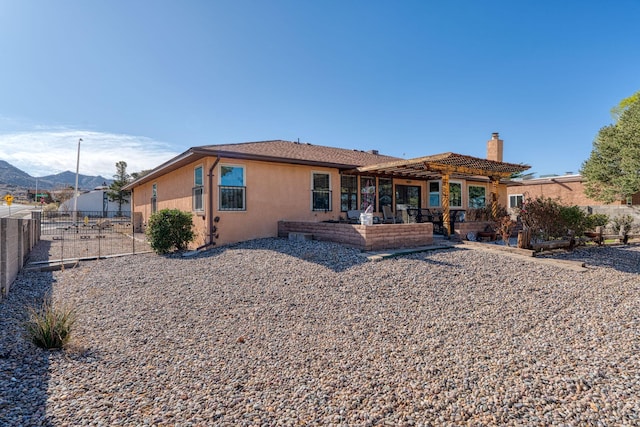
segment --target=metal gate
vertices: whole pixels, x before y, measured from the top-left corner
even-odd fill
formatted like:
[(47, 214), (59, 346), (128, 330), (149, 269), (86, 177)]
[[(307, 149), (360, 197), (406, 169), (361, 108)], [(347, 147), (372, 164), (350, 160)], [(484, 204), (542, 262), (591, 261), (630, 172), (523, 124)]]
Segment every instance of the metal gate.
[(113, 255), (132, 254), (149, 251), (150, 247), (146, 241), (144, 233), (135, 229), (130, 212), (88, 211), (70, 212), (49, 212), (43, 211), (41, 222), (41, 241), (43, 245), (48, 246), (48, 254), (43, 252), (35, 257), (48, 259), (36, 259), (32, 261), (57, 261), (99, 258)]

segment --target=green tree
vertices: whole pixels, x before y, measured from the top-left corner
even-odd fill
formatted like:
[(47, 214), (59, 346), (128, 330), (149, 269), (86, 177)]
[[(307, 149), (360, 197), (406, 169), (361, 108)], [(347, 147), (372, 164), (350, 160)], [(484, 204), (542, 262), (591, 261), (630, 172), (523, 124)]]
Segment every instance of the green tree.
[(128, 203), (129, 191), (124, 191), (123, 187), (129, 183), (131, 177), (127, 172), (127, 163), (124, 161), (120, 161), (115, 164), (116, 168), (116, 174), (113, 176), (115, 181), (111, 184), (107, 193), (109, 200), (118, 203), (118, 210), (117, 214), (119, 217), (122, 213), (122, 205)]
[(593, 143), (593, 147), (590, 157), (582, 164), (581, 173), (586, 179), (585, 192), (590, 198), (608, 203), (618, 200), (623, 200), (640, 191), (640, 97), (637, 96), (640, 92), (633, 96), (625, 99), (618, 105), (619, 117), (615, 123), (600, 129)]
[(134, 181), (135, 180), (144, 176), (150, 173), (151, 171), (150, 169), (146, 169), (138, 172), (133, 172), (131, 173), (131, 177)]

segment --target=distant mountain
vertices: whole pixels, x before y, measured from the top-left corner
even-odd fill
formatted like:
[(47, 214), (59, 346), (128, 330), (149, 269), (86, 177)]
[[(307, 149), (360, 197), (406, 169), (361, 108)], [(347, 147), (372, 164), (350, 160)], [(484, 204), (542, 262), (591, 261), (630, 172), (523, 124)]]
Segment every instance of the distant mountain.
[[(13, 166), (4, 160), (0, 160), (0, 184), (9, 185), (25, 188), (34, 189), (36, 185), (36, 178)], [(37, 184), (39, 189), (57, 189), (63, 187), (75, 187), (75, 173), (67, 171), (58, 174), (45, 176), (37, 178)], [(104, 184), (110, 185), (113, 181), (100, 176), (90, 176), (78, 174), (78, 185), (79, 189), (89, 190)]]

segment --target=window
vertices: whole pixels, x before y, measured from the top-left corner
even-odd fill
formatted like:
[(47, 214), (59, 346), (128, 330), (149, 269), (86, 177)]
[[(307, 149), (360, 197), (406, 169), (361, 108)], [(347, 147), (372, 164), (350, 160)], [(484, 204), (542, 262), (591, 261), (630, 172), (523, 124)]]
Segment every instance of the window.
[(360, 178), (361, 196), (361, 201), (360, 210), (366, 210), (370, 206), (372, 206), (373, 211), (376, 211), (376, 181), (375, 177), (364, 177), (364, 176)]
[(484, 186), (479, 186), (469, 185), (468, 190), (468, 207), (473, 209), (478, 208), (484, 208), (486, 205), (486, 190)]
[(340, 208), (342, 212), (346, 212), (350, 210), (357, 210), (357, 177), (352, 175), (341, 175), (341, 206)]
[(317, 211), (331, 211), (331, 200), (330, 179), (330, 175), (326, 173), (312, 173), (312, 210)]
[(203, 166), (199, 166), (194, 169), (194, 186), (192, 190), (192, 210), (201, 212), (204, 211), (203, 194), (204, 196), (203, 175)]
[(157, 210), (157, 184), (153, 182), (152, 187), (151, 207), (151, 212), (152, 214), (156, 212)]
[(246, 206), (245, 168), (243, 166), (221, 165), (219, 176), (219, 210), (236, 211), (246, 211)]
[(392, 192), (393, 188), (391, 179), (383, 178), (379, 178), (378, 182), (379, 190), (379, 194), (378, 192), (380, 211), (384, 205), (392, 206)]
[(462, 183), (450, 182), (449, 185), (449, 207), (462, 207)]
[(440, 182), (434, 181), (433, 182), (429, 182), (429, 206), (432, 207), (438, 207), (441, 205), (440, 198)]
[(519, 194), (520, 195), (510, 195), (509, 198), (509, 208), (521, 208), (523, 203), (523, 195)]

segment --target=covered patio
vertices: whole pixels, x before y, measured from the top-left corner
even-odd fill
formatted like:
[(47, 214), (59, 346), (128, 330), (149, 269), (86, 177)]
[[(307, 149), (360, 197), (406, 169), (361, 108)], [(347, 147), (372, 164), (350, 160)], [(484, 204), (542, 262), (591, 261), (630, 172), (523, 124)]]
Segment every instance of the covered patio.
[[(515, 173), (523, 172), (531, 167), (527, 165), (509, 163), (447, 152), (440, 154), (372, 165), (341, 171), (345, 175), (377, 177), (395, 180), (428, 181), (441, 181), (441, 208), (443, 233), (446, 238), (456, 232), (452, 227), (452, 215), (456, 212), (464, 212), (465, 208), (453, 210), (450, 206), (450, 180), (488, 180), (490, 184), (490, 196), (492, 217), (496, 218), (498, 214), (499, 196), (499, 187), (501, 182), (509, 178)], [(391, 224), (378, 224), (370, 225), (325, 223), (297, 221), (281, 221), (278, 225), (278, 235), (285, 238), (290, 232), (307, 233), (320, 240), (329, 240), (344, 243), (366, 250), (384, 249), (398, 247), (406, 247), (433, 244), (434, 224), (427, 218), (427, 222)], [(476, 231), (471, 223), (459, 223), (460, 230), (465, 236), (467, 231)], [(428, 210), (426, 203), (418, 207), (418, 214)]]
[(497, 217), (498, 203), (498, 187), (501, 181), (510, 177), (515, 173), (523, 172), (531, 167), (527, 165), (507, 163), (448, 152), (440, 154), (361, 167), (344, 173), (363, 174), (395, 178), (401, 178), (426, 181), (433, 180), (441, 180), (443, 224), (445, 231), (445, 235), (451, 234), (450, 222), (451, 216), (449, 185), (450, 179), (463, 179), (483, 177), (488, 178), (491, 183), (491, 207), (493, 216)]

